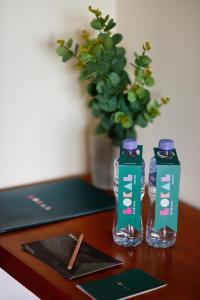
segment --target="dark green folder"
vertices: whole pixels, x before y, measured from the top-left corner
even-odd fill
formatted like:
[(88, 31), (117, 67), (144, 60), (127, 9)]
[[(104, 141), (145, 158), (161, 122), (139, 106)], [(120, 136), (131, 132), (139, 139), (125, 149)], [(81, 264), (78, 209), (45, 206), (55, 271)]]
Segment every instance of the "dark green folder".
[(68, 179), (66, 180), (42, 184), (0, 192), (0, 233), (9, 231), (38, 225), (80, 216), (102, 211), (111, 210), (114, 206), (114, 198), (101, 190), (98, 189), (80, 179)]

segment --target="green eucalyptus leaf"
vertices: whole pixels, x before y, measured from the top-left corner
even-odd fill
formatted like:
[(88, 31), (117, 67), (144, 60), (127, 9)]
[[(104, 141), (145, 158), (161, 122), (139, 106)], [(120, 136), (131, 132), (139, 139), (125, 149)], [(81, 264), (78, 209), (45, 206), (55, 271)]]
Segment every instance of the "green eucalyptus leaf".
[(136, 78), (135, 79), (138, 83), (143, 84), (144, 80), (144, 78), (138, 75), (134, 77)]
[(88, 106), (91, 108), (92, 112), (92, 114), (96, 117), (98, 117), (102, 115), (102, 112), (100, 108), (98, 100), (94, 98), (95, 99), (93, 99), (90, 101)]
[(109, 31), (110, 30), (116, 26), (116, 23), (112, 20), (114, 19), (110, 19), (107, 25), (106, 26), (105, 31)]
[(153, 120), (153, 118), (146, 112), (144, 112), (144, 117), (148, 122), (152, 122)]
[(133, 102), (131, 102), (131, 108), (134, 113), (138, 112), (140, 110), (141, 104), (137, 101)]
[(104, 41), (104, 39), (109, 35), (106, 33), (100, 32), (98, 36), (98, 40), (102, 42)]
[(155, 81), (153, 77), (147, 77), (144, 82), (146, 86), (151, 87), (155, 84)]
[(98, 20), (100, 23), (102, 27), (102, 29), (105, 23), (104, 19), (101, 17), (99, 17)]
[(142, 57), (141, 55), (141, 60), (144, 66), (147, 66), (151, 64), (152, 60), (151, 58), (145, 55), (143, 55)]
[(128, 128), (132, 127), (133, 123), (133, 121), (131, 117), (129, 116), (123, 116), (121, 119), (121, 123), (123, 127), (124, 128)]
[[(108, 77), (106, 80), (106, 93), (107, 91), (110, 95), (110, 92), (109, 91), (113, 90), (114, 87), (112, 83)], [(115, 92), (115, 89), (114, 90)]]
[(100, 101), (106, 101), (107, 99), (108, 98), (101, 94), (98, 94), (96, 97), (97, 100)]
[(114, 72), (113, 72), (111, 73), (110, 73), (108, 77), (112, 85), (115, 86), (120, 82), (120, 78), (118, 74)]
[(115, 45), (119, 43), (120, 43), (123, 38), (123, 36), (121, 34), (117, 33), (113, 35), (112, 38), (113, 44)]
[(136, 68), (135, 73), (135, 77), (136, 81), (140, 83), (141, 84), (143, 84), (144, 80), (144, 73), (143, 69)]
[(120, 123), (122, 118), (125, 114), (124, 113), (120, 111), (121, 112), (116, 112), (114, 115), (114, 122), (116, 123)]
[(108, 80), (106, 80), (105, 84), (106, 82), (106, 84), (104, 88), (104, 92), (103, 93), (105, 97), (109, 99), (110, 97), (111, 99), (113, 95), (116, 95), (116, 87), (108, 85)]
[(144, 103), (148, 103), (150, 100), (150, 93), (147, 89), (143, 89), (141, 86), (140, 88), (136, 90), (136, 93), (140, 101), (140, 102), (144, 104)]
[(160, 115), (160, 111), (159, 108), (155, 102), (151, 103), (147, 106), (147, 111), (149, 115), (153, 118), (154, 118), (159, 115)]
[(135, 73), (136, 76), (144, 77), (144, 73), (143, 69), (136, 68)]
[(129, 76), (127, 72), (123, 70), (120, 74), (120, 81), (124, 83), (122, 84), (125, 84), (125, 86), (128, 84), (132, 83), (131, 82), (129, 78)]
[(110, 63), (116, 55), (115, 52), (116, 54), (116, 49), (113, 47), (108, 50), (110, 51), (104, 51), (103, 59), (101, 59), (109, 63), (110, 65)]
[(101, 80), (97, 83), (96, 87), (96, 91), (97, 89), (98, 93), (101, 93), (99, 94), (103, 93), (103, 89), (105, 85), (105, 82), (102, 80)]
[(62, 56), (66, 53), (67, 49), (63, 46), (60, 46), (56, 49), (56, 53), (60, 56)]
[(85, 63), (91, 62), (93, 58), (93, 56), (91, 54), (87, 52), (83, 52), (81, 55), (81, 60)]
[(118, 56), (124, 56), (126, 52), (126, 50), (122, 47), (117, 47), (116, 54)]
[(126, 60), (125, 57), (122, 57), (118, 58), (114, 58), (112, 61), (112, 68), (114, 72), (120, 73), (122, 71), (126, 64)]
[(145, 102), (146, 103), (150, 101), (151, 97), (150, 93), (146, 88), (144, 91), (143, 99)]
[(118, 105), (118, 109), (126, 114), (128, 114), (130, 110), (128, 105), (128, 101), (125, 101), (127, 100), (123, 97), (122, 96), (119, 100)]
[(91, 62), (87, 64), (86, 65), (83, 71), (81, 79), (89, 79), (93, 77), (94, 76), (98, 75), (100, 71), (100, 67), (99, 64)]
[(107, 49), (111, 49), (113, 45), (113, 41), (112, 38), (111, 38), (108, 36), (107, 36), (104, 41), (104, 47)]
[(145, 90), (141, 87), (139, 87), (138, 89), (137, 87), (136, 94), (139, 98), (139, 99), (143, 99), (145, 96)]
[(106, 76), (109, 69), (109, 63), (103, 62), (102, 62), (98, 64), (98, 70), (101, 75), (105, 75), (106, 73)]
[(71, 38), (67, 41), (66, 46), (70, 48), (72, 46), (73, 42), (72, 38)]
[(100, 109), (99, 102), (96, 98), (94, 98), (91, 100), (90, 101), (88, 105), (90, 108), (99, 109)]
[(132, 91), (130, 90), (128, 93), (128, 97), (127, 97), (129, 101), (130, 103), (131, 101), (131, 103), (136, 101), (137, 99), (137, 98), (136, 94)]
[(101, 56), (103, 51), (102, 48), (102, 46), (100, 45), (98, 45), (94, 47), (93, 50), (94, 56), (97, 58)]
[[(116, 110), (117, 108), (117, 100), (116, 96), (113, 96), (113, 97), (109, 99), (105, 98), (102, 97), (100, 102), (99, 103), (100, 108), (104, 111), (107, 112), (112, 112)], [(102, 95), (98, 95), (98, 97), (100, 96)]]
[(138, 65), (140, 67), (148, 67), (151, 63), (152, 62), (151, 58), (145, 55), (140, 55), (142, 56), (137, 56), (135, 60), (136, 65)]
[(148, 123), (148, 122), (145, 118), (143, 114), (142, 114), (138, 115), (138, 117), (136, 119), (137, 126), (138, 125), (141, 127), (146, 127)]
[(92, 28), (93, 28), (97, 30), (101, 30), (103, 27), (101, 22), (99, 22), (101, 21), (97, 19), (93, 19), (90, 24)]
[(111, 47), (113, 48), (109, 49), (110, 50), (106, 52), (109, 53), (112, 60), (114, 56), (115, 58), (116, 54), (116, 47)]
[(68, 61), (72, 56), (73, 58), (73, 52), (71, 50), (67, 49), (66, 50), (66, 51), (62, 58), (63, 63), (64, 62)]

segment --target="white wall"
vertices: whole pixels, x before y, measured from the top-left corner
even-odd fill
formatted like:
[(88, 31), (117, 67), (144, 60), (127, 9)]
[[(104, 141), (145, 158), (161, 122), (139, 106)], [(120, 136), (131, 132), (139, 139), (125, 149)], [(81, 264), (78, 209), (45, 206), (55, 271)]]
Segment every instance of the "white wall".
[(39, 298), (34, 294), (17, 281), (2, 269), (0, 267), (0, 300), (39, 300)]
[(55, 53), (57, 38), (80, 37), (81, 30), (88, 28), (92, 15), (88, 10), (88, 6), (101, 7), (103, 11), (107, 12), (115, 17), (115, 1), (99, 0), (94, 1), (80, 0), (0, 0), (0, 39), (1, 43), (0, 52), (0, 137), (1, 144), (0, 149), (0, 187), (4, 187), (51, 178), (61, 177), (70, 174), (85, 173), (87, 169), (86, 158), (86, 144), (85, 133), (87, 125), (87, 108), (85, 104), (85, 96), (78, 80), (78, 73), (74, 67), (75, 62), (63, 64), (60, 59)]
[[(139, 50), (143, 42), (148, 41), (152, 42), (152, 50), (150, 53), (153, 59), (152, 69), (154, 73), (156, 81), (156, 86), (152, 89), (154, 97), (165, 96), (169, 96), (171, 100), (170, 104), (162, 109), (161, 117), (158, 117), (153, 124), (144, 129), (138, 129), (139, 137), (139, 141), (144, 144), (145, 159), (148, 167), (149, 160), (153, 153), (151, 148), (157, 145), (159, 138), (170, 138), (174, 139), (182, 166), (181, 175), (181, 186), (180, 195), (183, 200), (195, 206), (200, 207), (198, 184), (200, 165), (199, 153), (200, 145), (200, 137), (199, 139), (200, 125), (199, 117), (200, 111), (200, 100), (199, 96), (200, 78), (200, 1), (198, 0), (147, 0), (117, 0), (117, 13), (118, 27), (124, 35), (124, 40), (123, 44), (127, 50), (128, 58), (130, 62), (133, 58), (133, 51)], [(129, 67), (130, 75), (132, 70)]]
[(151, 41), (153, 48), (151, 52), (153, 59), (153, 69), (156, 80), (156, 86), (153, 90), (156, 96), (170, 96), (171, 102), (168, 106), (163, 108), (161, 117), (157, 118), (153, 125), (138, 130), (140, 142), (145, 145), (145, 159), (148, 165), (149, 158), (152, 154), (152, 146), (156, 145), (160, 137), (169, 137), (175, 140), (180, 159), (182, 163), (181, 190), (181, 198), (190, 203), (199, 207), (198, 198), (198, 171), (200, 167), (200, 162), (198, 158), (199, 142), (199, 115), (200, 107), (198, 87), (200, 82), (199, 78), (200, 62), (199, 56), (200, 42), (200, 0), (194, 0), (147, 0), (98, 0), (94, 1), (80, 0), (17, 0), (0, 0), (0, 7), (0, 123), (0, 187), (4, 187), (77, 173), (83, 173), (87, 171), (85, 130), (87, 126), (88, 111), (85, 105), (86, 94), (77, 79), (78, 75), (72, 62), (65, 64), (61, 63), (55, 52), (55, 42), (58, 38), (77, 37), (80, 29), (88, 28), (88, 23), (91, 18), (90, 13), (86, 10), (89, 4), (100, 8), (105, 12), (117, 17), (118, 31), (124, 33), (124, 40), (123, 45), (127, 48), (128, 60), (131, 61), (133, 51), (138, 50), (140, 45), (145, 41)]

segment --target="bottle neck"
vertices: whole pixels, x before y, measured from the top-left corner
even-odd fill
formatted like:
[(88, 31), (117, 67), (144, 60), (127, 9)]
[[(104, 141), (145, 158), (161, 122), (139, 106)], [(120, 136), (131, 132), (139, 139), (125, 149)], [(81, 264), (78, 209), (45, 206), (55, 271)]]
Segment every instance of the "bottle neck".
[(124, 154), (128, 157), (132, 157), (137, 156), (137, 149), (133, 149), (135, 150), (123, 150)]
[(164, 150), (160, 149), (159, 152), (159, 156), (161, 156), (163, 158), (168, 158), (168, 159), (173, 157), (174, 155), (174, 154), (173, 150)]

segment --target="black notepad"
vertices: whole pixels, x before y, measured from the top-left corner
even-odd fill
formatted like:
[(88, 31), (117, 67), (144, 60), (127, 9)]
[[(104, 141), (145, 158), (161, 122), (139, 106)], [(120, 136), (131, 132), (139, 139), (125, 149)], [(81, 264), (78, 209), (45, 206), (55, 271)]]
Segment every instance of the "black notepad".
[(107, 255), (83, 241), (80, 248), (73, 267), (70, 271), (67, 268), (69, 262), (74, 250), (77, 243), (77, 239), (74, 235), (70, 234), (71, 235), (60, 236), (48, 239), (48, 240), (37, 241), (30, 243), (22, 245), (23, 250), (36, 257), (51, 267), (58, 272), (64, 277), (70, 280), (84, 275), (112, 267), (121, 264), (122, 262), (111, 257)]
[(96, 188), (80, 179), (67, 179), (67, 180), (35, 185), (27, 187), (19, 188), (8, 191), (0, 192), (0, 233), (12, 230), (29, 227), (61, 220), (107, 210), (114, 208), (114, 198), (101, 190)]

